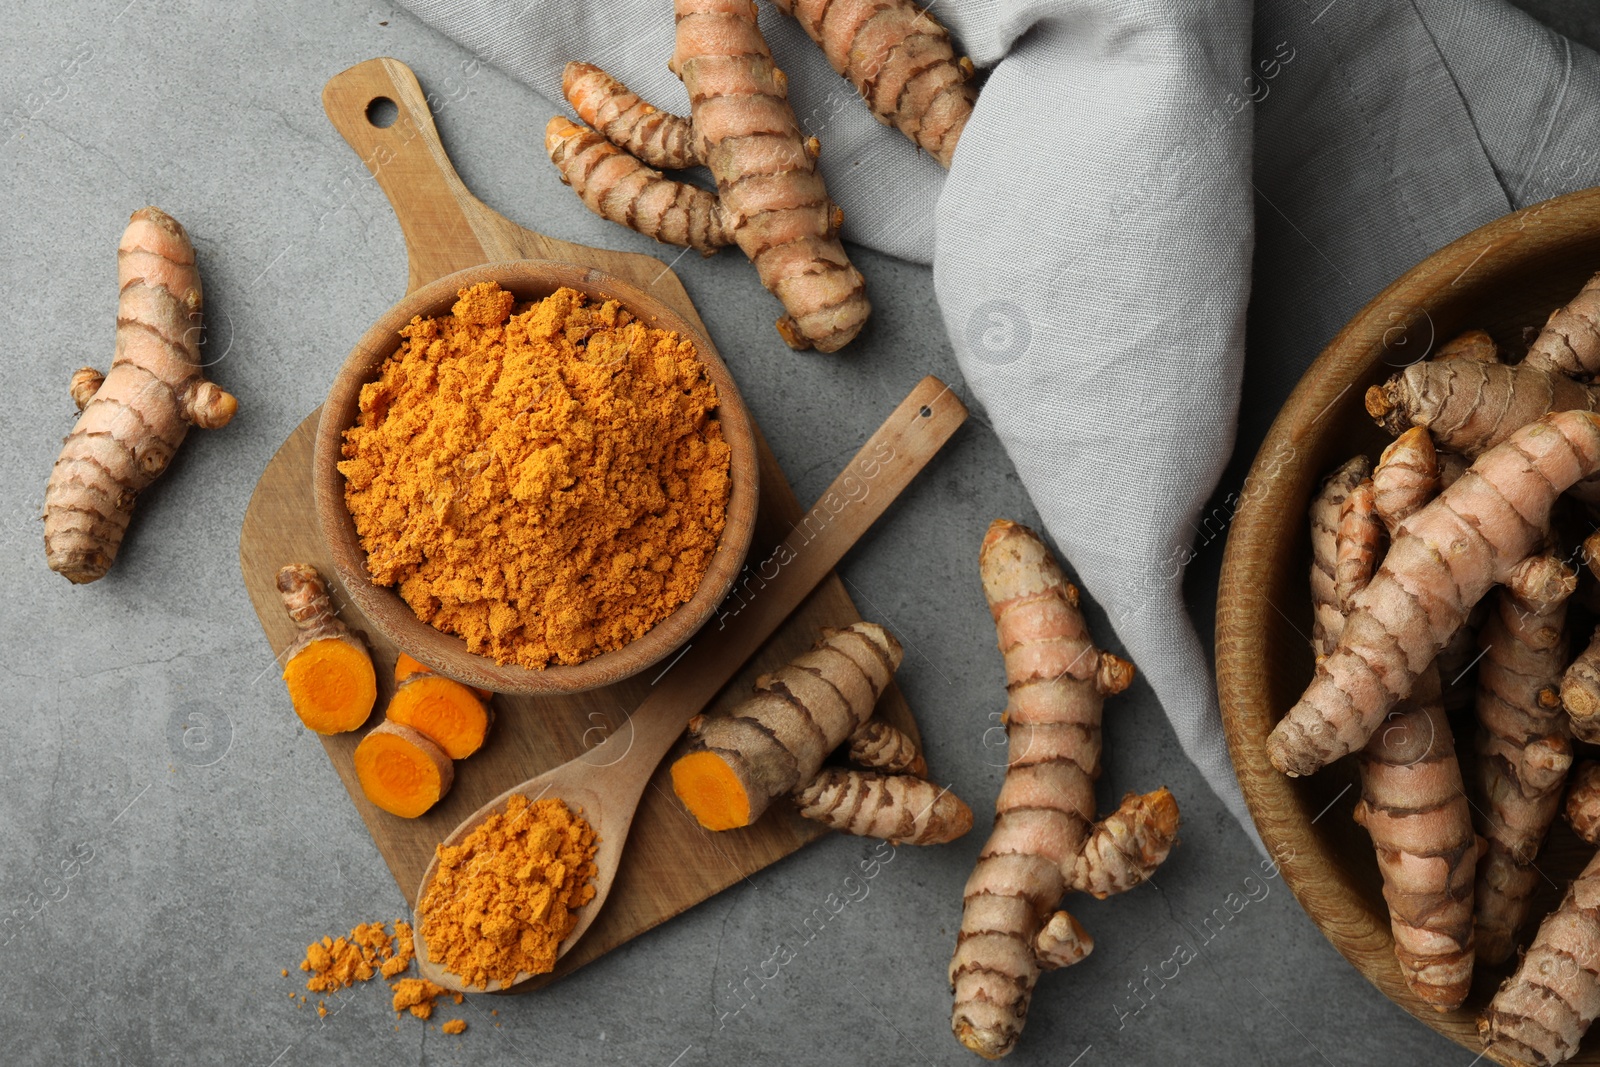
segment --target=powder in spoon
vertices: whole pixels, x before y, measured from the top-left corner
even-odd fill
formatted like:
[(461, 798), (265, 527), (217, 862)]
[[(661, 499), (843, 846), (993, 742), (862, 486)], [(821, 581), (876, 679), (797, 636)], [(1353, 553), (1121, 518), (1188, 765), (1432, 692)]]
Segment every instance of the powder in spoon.
[(439, 846), (437, 871), (418, 908), (429, 959), (480, 990), (491, 981), (510, 982), (520, 973), (543, 974), (554, 969), (559, 945), (576, 925), (575, 910), (593, 899), (597, 837), (591, 825), (559, 799), (530, 800), (522, 795), (512, 795), (505, 811), (493, 814), (454, 846)]

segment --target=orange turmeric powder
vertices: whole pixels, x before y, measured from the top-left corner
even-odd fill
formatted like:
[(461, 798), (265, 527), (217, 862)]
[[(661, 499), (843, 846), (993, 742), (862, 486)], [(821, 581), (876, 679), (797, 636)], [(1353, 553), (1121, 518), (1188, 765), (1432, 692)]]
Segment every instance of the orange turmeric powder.
[(573, 911), (593, 899), (597, 839), (592, 827), (557, 798), (530, 801), (526, 796), (512, 795), (505, 812), (493, 814), (455, 846), (439, 846), (437, 872), (418, 909), (429, 959), (480, 989), (491, 981), (510, 982), (520, 973), (542, 974), (554, 969), (558, 947), (577, 922)]
[(473, 652), (527, 667), (579, 663), (638, 638), (694, 594), (715, 552), (727, 516), (729, 450), (714, 414), (718, 396), (690, 339), (645, 326), (615, 301), (597, 302), (567, 288), (518, 311), (514, 295), (489, 281), (463, 290), (449, 317), (414, 318), (377, 379), (362, 388), (358, 420), (345, 434), (341, 464), (348, 501), (375, 583), (394, 586), (419, 617), (441, 631), (461, 635)]

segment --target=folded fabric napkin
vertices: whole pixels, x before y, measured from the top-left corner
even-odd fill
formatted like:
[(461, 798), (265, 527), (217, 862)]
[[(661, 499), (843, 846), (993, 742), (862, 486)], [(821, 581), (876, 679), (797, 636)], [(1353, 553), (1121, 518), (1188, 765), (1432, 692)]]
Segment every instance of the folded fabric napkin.
[[(1184, 569), (1197, 552), (1218, 551), (1231, 497), (1208, 504), (1226, 471), (1234, 488), (1278, 407), (1320, 348), (1361, 305), (1428, 252), (1514, 207), (1600, 181), (1600, 59), (1500, 1), (1202, 0), (935, 0), (935, 13), (987, 77), (948, 174), (895, 131), (878, 124), (795, 23), (765, 3), (760, 18), (803, 129), (823, 140), (822, 173), (846, 217), (845, 238), (932, 267), (936, 292), (960, 364), (1054, 539), (1157, 694), (1184, 748), (1229, 808), (1249, 827), (1220, 728), (1211, 663), (1184, 602)], [(664, 63), (673, 50), (673, 23), (664, 0), (403, 0), (422, 19), (561, 105), (561, 68), (574, 57), (598, 64), (656, 105), (687, 115), (686, 94)], [(1214, 581), (1192, 592), (1200, 614), (1214, 602)]]

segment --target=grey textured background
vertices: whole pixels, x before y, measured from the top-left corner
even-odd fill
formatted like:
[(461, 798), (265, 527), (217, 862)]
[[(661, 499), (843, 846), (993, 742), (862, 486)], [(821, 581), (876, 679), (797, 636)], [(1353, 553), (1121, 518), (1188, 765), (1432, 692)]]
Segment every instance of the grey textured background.
[[(657, 246), (589, 215), (558, 182), (539, 145), (548, 104), (393, 8), (294, 1), (262, 10), (153, 0), (10, 6), (8, 62), (0, 67), (0, 167), (7, 189), (0, 283), (9, 295), (3, 380), (9, 445), (0, 459), (0, 923), (5, 1063), (625, 1063), (669, 1067), (738, 1062), (974, 1063), (948, 1034), (947, 966), (964, 881), (983, 834), (934, 851), (904, 849), (771, 981), (760, 966), (874, 849), (870, 842), (833, 836), (535, 995), (446, 1006), (431, 1024), (393, 1016), (377, 982), (330, 997), (326, 1019), (289, 1001), (307, 941), (401, 913), (403, 902), (317, 743), (294, 719), (237, 573), (237, 531), (252, 485), (282, 438), (319, 400), (353, 340), (405, 287), (404, 246), (385, 199), (322, 114), (319, 91), (329, 75), (377, 54), (403, 58), (446, 102), (436, 121), (465, 183), (509, 218), (565, 239), (655, 252)], [(1139, 686), (1109, 706), (1103, 806), (1128, 789), (1170, 784), (1184, 808), (1183, 841), (1152, 886), (1109, 902), (1073, 901), (1099, 944), (1089, 962), (1042, 979), (1016, 1063), (1468, 1063), (1473, 1059), (1391, 1005), (1336, 956), (1184, 760), (1147, 688)], [(122, 557), (108, 580), (77, 590), (44, 569), (37, 512), (45, 478), (73, 414), (65, 385), (73, 368), (110, 361), (115, 243), (129, 211), (148, 202), (172, 211), (195, 235), (206, 280), (214, 377), (244, 402), (231, 428), (193, 435), (169, 474), (144, 497)], [(1001, 667), (974, 570), (975, 548), (990, 517), (1034, 514), (980, 412), (843, 567), (865, 614), (895, 628), (909, 649), (900, 680), (925, 729), (933, 773), (984, 811), (997, 789), (1005, 756), (990, 733), (1003, 702)], [(893, 404), (925, 372), (959, 381), (923, 269), (856, 250), (873, 287), (876, 318), (847, 357), (790, 354), (770, 327), (776, 308), (737, 254), (676, 264), (802, 499), (813, 499)], [(1600, 44), (1600, 17), (1585, 0), (1528, 0), (1522, 6), (1591, 45)], [(1184, 944), (1199, 955), (1142, 1002), (1131, 991)], [(1209, 936), (1200, 925), (1231, 897), (1238, 914)], [(472, 1026), (461, 1038), (439, 1034), (438, 1021), (462, 1015)], [(1214, 589), (1198, 589), (1196, 611), (1210, 613)]]

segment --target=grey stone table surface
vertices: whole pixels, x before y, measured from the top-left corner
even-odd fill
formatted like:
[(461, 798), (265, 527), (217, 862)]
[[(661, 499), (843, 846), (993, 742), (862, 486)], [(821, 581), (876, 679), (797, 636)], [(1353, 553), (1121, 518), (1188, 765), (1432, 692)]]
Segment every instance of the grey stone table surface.
[[(445, 1006), (431, 1023), (395, 1017), (378, 982), (328, 996), (326, 1017), (292, 999), (307, 942), (403, 912), (403, 901), (318, 744), (295, 720), (240, 581), (237, 536), (251, 488), (280, 441), (321, 399), (344, 352), (405, 287), (404, 245), (384, 197), (324, 117), (318, 94), (330, 75), (375, 55), (403, 58), (444, 101), (436, 122), (466, 185), (510, 218), (563, 239), (656, 253), (660, 247), (589, 215), (557, 180), (540, 147), (547, 103), (398, 10), (369, 4), (198, 5), (182, 0), (8, 6), (0, 169), (6, 188), (0, 282), (9, 295), (1, 376), (10, 446), (0, 456), (0, 960), (0, 1063), (619, 1063), (681, 1067), (718, 1063), (970, 1064), (949, 1034), (946, 966), (980, 832), (944, 849), (899, 849), (870, 882), (843, 885), (874, 844), (834, 834), (537, 994)], [(1109, 707), (1102, 806), (1128, 789), (1170, 784), (1184, 808), (1183, 842), (1149, 888), (1073, 908), (1098, 940), (1088, 962), (1042, 979), (1015, 1064), (1468, 1063), (1472, 1059), (1391, 1004), (1336, 955), (1184, 759), (1148, 688), (1140, 685)], [(168, 475), (145, 495), (112, 576), (80, 589), (45, 570), (38, 513), (45, 478), (73, 415), (65, 384), (77, 366), (110, 362), (116, 240), (129, 212), (149, 202), (173, 212), (195, 235), (207, 287), (213, 376), (244, 404), (230, 428), (193, 435)], [(975, 548), (991, 517), (1035, 514), (980, 411), (846, 562), (842, 571), (866, 616), (891, 625), (908, 648), (899, 679), (924, 728), (934, 775), (985, 811), (1001, 781), (1002, 670), (975, 571)], [(960, 382), (925, 269), (857, 250), (873, 288), (876, 317), (848, 357), (790, 354), (770, 327), (776, 309), (740, 256), (684, 257), (676, 265), (802, 499), (813, 499), (893, 404), (925, 372)], [(1528, 0), (1529, 9), (1593, 45), (1600, 23), (1585, 0)], [(442, 1035), (439, 1021), (467, 1019), (465, 1035)], [(1195, 612), (1210, 613), (1215, 590), (1198, 589)], [(796, 951), (781, 969), (770, 963), (779, 944)], [(799, 934), (810, 915), (827, 916), (813, 937)]]

